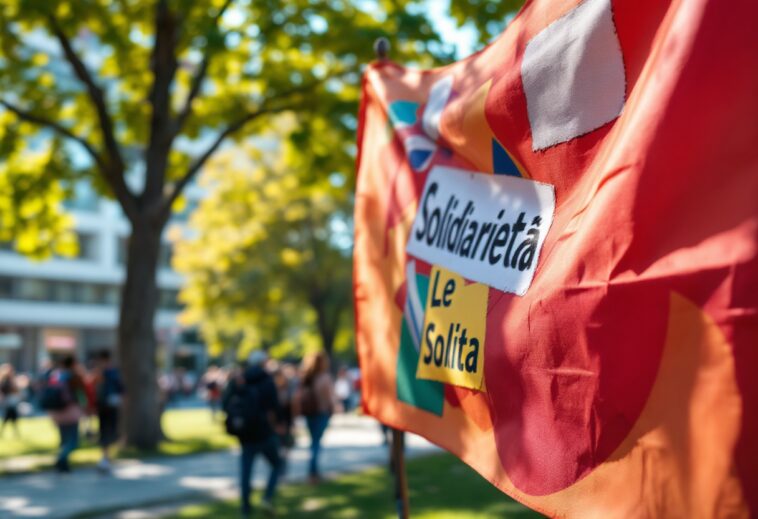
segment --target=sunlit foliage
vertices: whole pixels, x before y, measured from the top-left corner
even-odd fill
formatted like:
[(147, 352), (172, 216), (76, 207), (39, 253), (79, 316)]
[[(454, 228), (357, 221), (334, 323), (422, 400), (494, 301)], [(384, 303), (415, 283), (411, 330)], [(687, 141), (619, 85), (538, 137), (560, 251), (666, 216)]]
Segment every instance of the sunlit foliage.
[[(337, 337), (352, 321), (349, 309), (351, 266), (350, 194), (343, 175), (306, 175), (303, 157), (286, 136), (296, 129), (291, 117), (282, 131), (222, 154), (210, 163), (202, 179), (202, 184), (209, 194), (194, 214), (186, 238), (178, 243), (174, 265), (187, 279), (181, 297), (188, 307), (184, 315), (185, 324), (198, 325), (215, 353), (225, 348), (237, 348), (241, 356), (251, 349), (266, 346), (277, 356), (302, 354), (305, 350), (348, 345), (350, 341)], [(330, 130), (322, 129), (325, 139)]]

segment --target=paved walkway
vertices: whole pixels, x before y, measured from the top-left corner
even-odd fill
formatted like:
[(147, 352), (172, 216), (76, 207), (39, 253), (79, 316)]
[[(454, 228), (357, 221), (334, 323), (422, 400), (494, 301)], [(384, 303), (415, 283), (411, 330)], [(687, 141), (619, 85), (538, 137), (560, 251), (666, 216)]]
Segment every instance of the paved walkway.
[[(80, 469), (66, 475), (47, 473), (0, 478), (0, 518), (31, 517), (68, 518), (100, 511), (104, 512), (122, 509), (156, 506), (162, 503), (236, 497), (237, 457), (233, 450), (175, 458), (159, 458), (142, 461), (124, 460), (117, 463), (111, 476), (101, 476), (92, 468)], [(378, 424), (371, 419), (354, 416), (335, 416), (324, 438), (324, 449), (322, 453), (322, 468), (326, 476), (356, 471), (387, 463), (387, 448), (382, 445)], [(297, 447), (290, 453), (287, 481), (301, 481), (306, 478), (308, 457), (307, 438), (300, 437)], [(409, 435), (407, 453), (410, 457), (437, 450), (434, 446), (420, 437)], [(268, 472), (264, 462), (256, 462), (255, 485), (262, 484)]]

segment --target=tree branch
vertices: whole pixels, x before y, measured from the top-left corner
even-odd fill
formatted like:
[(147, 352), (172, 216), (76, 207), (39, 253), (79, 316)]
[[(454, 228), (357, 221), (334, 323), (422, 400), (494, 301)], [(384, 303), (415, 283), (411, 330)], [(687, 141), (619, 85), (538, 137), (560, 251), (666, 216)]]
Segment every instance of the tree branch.
[(49, 18), (53, 31), (63, 50), (66, 58), (72, 67), (76, 75), (85, 86), (96, 111), (99, 123), (107, 151), (113, 164), (123, 171), (123, 161), (115, 139), (113, 123), (106, 107), (104, 95), (100, 87), (96, 85), (86, 67), (74, 50), (69, 39), (62, 30), (55, 17), (51, 14)]
[(169, 213), (172, 205), (184, 189), (193, 179), (202, 167), (228, 137), (237, 132), (247, 124), (262, 115), (288, 109), (290, 107), (283, 107), (276, 109), (263, 108), (254, 112), (247, 114), (233, 122), (222, 131), (218, 135), (211, 145), (191, 164), (186, 172), (175, 184), (173, 189), (164, 202), (162, 209), (164, 214)]
[[(189, 92), (182, 108), (175, 120), (174, 125), (174, 137), (179, 134), (186, 120), (192, 114), (192, 104), (194, 100), (198, 95), (204, 82), (213, 52), (213, 46), (206, 41), (206, 48), (202, 59), (192, 79)], [(213, 20), (213, 29), (217, 28), (220, 19), (234, 0), (226, 0)]]
[(189, 92), (182, 108), (175, 119), (174, 126), (174, 135), (178, 135), (182, 128), (186, 120), (192, 114), (192, 104), (200, 91), (208, 69), (210, 57), (207, 52), (203, 57), (194, 76), (193, 76)]
[(125, 170), (125, 165), (115, 138), (113, 122), (107, 109), (103, 92), (94, 81), (84, 64), (73, 49), (71, 42), (65, 34), (54, 16), (51, 13), (48, 17), (52, 29), (62, 48), (66, 59), (72, 67), (76, 75), (86, 88), (90, 99), (95, 108), (107, 155), (109, 160), (99, 169), (110, 186), (128, 218), (133, 222), (137, 219), (138, 210), (136, 200), (126, 184), (124, 176)]
[(34, 124), (48, 128), (62, 136), (72, 140), (80, 144), (100, 167), (104, 167), (103, 159), (99, 155), (91, 144), (85, 139), (75, 134), (70, 130), (62, 125), (50, 119), (24, 110), (4, 100), (0, 100), (0, 105), (15, 114), (21, 119)]
[(176, 49), (177, 39), (177, 19), (170, 11), (166, 0), (160, 0), (156, 7), (154, 27), (155, 33), (155, 41), (152, 52), (150, 64), (153, 80), (149, 95), (149, 101), (151, 106), (150, 131), (148, 144), (145, 153), (146, 174), (145, 187), (142, 196), (149, 203), (160, 198), (162, 194), (169, 153), (173, 139), (173, 133), (171, 113), (171, 96), (170, 89), (177, 67)]
[[(190, 183), (201, 168), (220, 146), (226, 138), (237, 132), (248, 123), (262, 115), (280, 112), (302, 107), (302, 103), (291, 101), (277, 107), (264, 107), (245, 115), (233, 122), (219, 134), (212, 144), (192, 163), (182, 178), (176, 182), (173, 189), (162, 205), (160, 212), (164, 218), (168, 218), (172, 204), (179, 197), (186, 185)], [(276, 99), (306, 92), (331, 79), (342, 76), (352, 71), (348, 70), (312, 83), (297, 86), (276, 95)]]

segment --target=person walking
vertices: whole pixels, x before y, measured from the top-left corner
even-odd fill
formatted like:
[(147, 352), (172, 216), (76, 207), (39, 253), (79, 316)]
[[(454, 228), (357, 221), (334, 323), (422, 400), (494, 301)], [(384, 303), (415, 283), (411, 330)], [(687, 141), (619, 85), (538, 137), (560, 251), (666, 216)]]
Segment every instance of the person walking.
[(201, 378), (201, 383), (203, 386), (205, 391), (205, 395), (209, 405), (212, 420), (216, 420), (221, 405), (221, 401), (224, 372), (219, 368), (211, 364)]
[(110, 449), (116, 442), (118, 438), (118, 431), (119, 413), (124, 391), (121, 377), (118, 369), (113, 366), (111, 360), (111, 352), (106, 349), (99, 351), (96, 358), (96, 367), (93, 380), (95, 399), (95, 407), (99, 425), (99, 443), (102, 453), (101, 459), (97, 466), (98, 471), (104, 474), (110, 473), (111, 467)]
[(277, 389), (271, 376), (264, 370), (263, 366), (267, 359), (266, 353), (260, 350), (254, 350), (249, 356), (247, 369), (232, 376), (224, 392), (222, 400), (223, 408), (226, 414), (225, 424), (228, 433), (237, 437), (241, 447), (240, 471), (241, 510), (243, 519), (249, 517), (252, 511), (250, 496), (254, 462), (258, 454), (262, 454), (270, 466), (270, 473), (261, 504), (261, 509), (269, 515), (274, 515), (273, 501), (281, 468), (278, 437), (274, 428), (280, 412)]
[(16, 379), (15, 369), (9, 364), (5, 364), (0, 367), (0, 403), (4, 408), (2, 425), (0, 425), (0, 438), (4, 435), (5, 428), (8, 423), (13, 426), (16, 438), (20, 438), (20, 434), (18, 424), (19, 412), (18, 407), (21, 402), (21, 396)]
[(335, 396), (334, 391), (334, 384), (329, 369), (329, 359), (325, 352), (321, 352), (307, 356), (303, 361), (302, 372), (302, 385), (300, 391), (299, 405), (300, 411), (305, 417), (311, 440), (311, 456), (309, 466), (309, 483), (314, 484), (321, 482), (321, 474), (319, 468), (319, 459), (321, 448), (321, 442), (334, 409)]
[(70, 472), (69, 455), (78, 447), (79, 437), (79, 422), (83, 415), (83, 409), (87, 408), (85, 383), (74, 356), (67, 356), (62, 361), (59, 368), (52, 371), (49, 376), (41, 400), (42, 408), (48, 411), (51, 418), (57, 426), (60, 434), (60, 450), (55, 465), (56, 470), (60, 472)]
[(353, 385), (351, 380), (350, 380), (347, 368), (343, 366), (338, 371), (334, 386), (335, 395), (341, 406), (342, 413), (349, 413), (352, 409), (352, 401)]

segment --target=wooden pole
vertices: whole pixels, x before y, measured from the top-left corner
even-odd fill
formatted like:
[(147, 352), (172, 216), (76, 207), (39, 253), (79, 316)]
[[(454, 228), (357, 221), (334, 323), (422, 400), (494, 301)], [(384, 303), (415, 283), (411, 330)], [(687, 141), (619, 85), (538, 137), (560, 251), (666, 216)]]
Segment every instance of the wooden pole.
[(388, 58), (390, 48), (390, 44), (388, 39), (384, 37), (380, 37), (375, 40), (374, 45), (374, 49), (376, 56), (378, 60), (384, 60)]
[(398, 519), (409, 519), (409, 502), (407, 478), (405, 468), (405, 461), (404, 457), (405, 447), (405, 432), (392, 428), (392, 467), (394, 475), (395, 485), (395, 494), (397, 513)]

